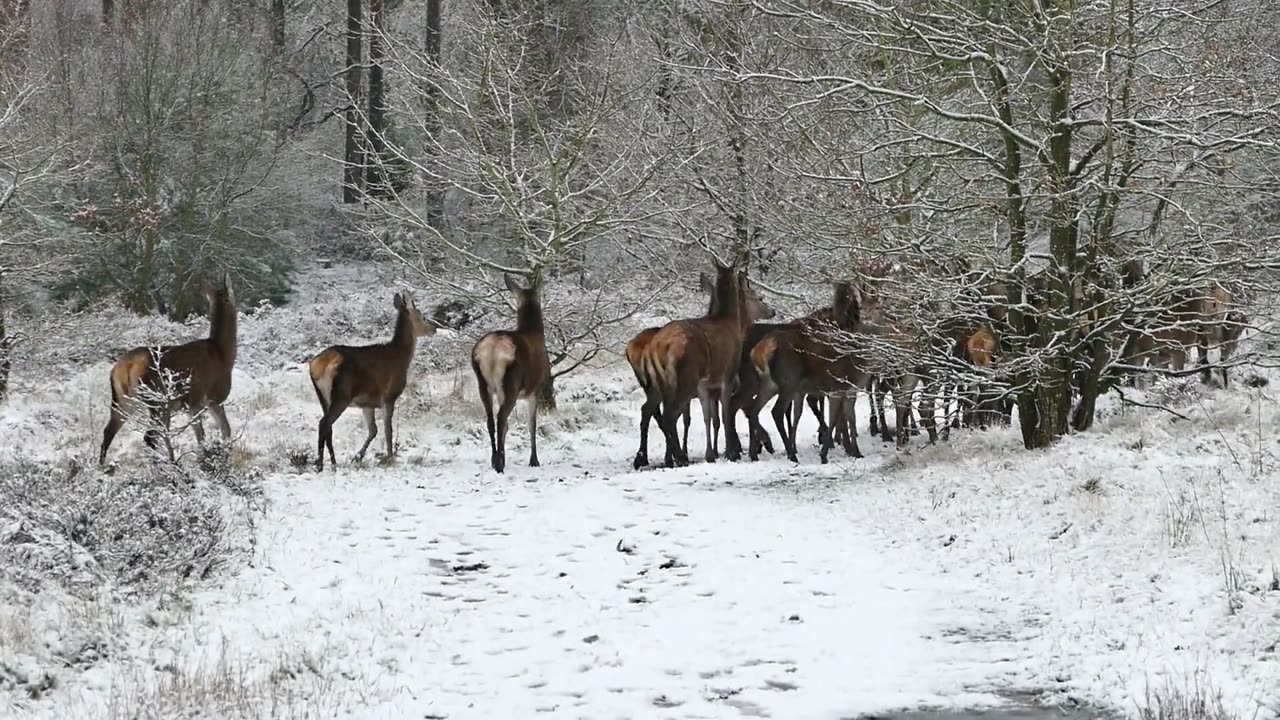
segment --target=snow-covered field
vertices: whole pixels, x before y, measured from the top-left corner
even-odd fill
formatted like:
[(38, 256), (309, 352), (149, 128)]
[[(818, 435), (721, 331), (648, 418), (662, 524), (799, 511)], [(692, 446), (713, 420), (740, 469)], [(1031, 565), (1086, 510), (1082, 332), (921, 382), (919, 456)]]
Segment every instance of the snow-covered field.
[[(414, 386), (397, 409), (399, 456), (391, 467), (348, 463), (363, 436), (359, 414), (347, 413), (334, 436), (341, 468), (322, 474), (292, 469), (289, 456), (313, 452), (318, 407), (301, 363), (329, 342), (378, 339), (389, 333), (391, 289), (373, 294), (367, 277), (336, 271), (314, 275), (296, 304), (243, 317), (240, 356), (230, 410), (239, 462), (265, 469), (265, 509), (229, 563), (204, 580), (185, 580), (160, 593), (75, 601), (54, 588), (34, 597), (0, 591), (0, 713), (40, 718), (189, 716), (196, 706), (208, 717), (505, 718), (846, 718), (913, 707), (974, 707), (1001, 703), (1013, 693), (1137, 714), (1151, 692), (1211, 687), (1229, 713), (1246, 718), (1280, 715), (1280, 531), (1275, 400), (1268, 389), (1201, 390), (1193, 381), (1155, 388), (1191, 419), (1109, 405), (1096, 429), (1041, 452), (1024, 451), (1014, 430), (954, 432), (949, 443), (902, 452), (863, 437), (864, 458), (818, 466), (812, 425), (804, 424), (800, 466), (773, 455), (760, 462), (632, 472), (640, 394), (623, 360), (614, 356), (559, 383), (560, 411), (542, 415), (541, 468), (528, 468), (524, 422), (512, 422), (507, 475), (493, 474), (470, 369), (456, 367), (469, 338), (441, 334), (420, 346)], [(72, 366), (18, 377), (20, 393), (0, 415), (0, 455), (93, 458), (106, 414), (106, 349), (203, 332), (105, 315), (48, 352), (78, 359)], [(105, 638), (95, 662), (58, 667), (48, 648), (74, 641), (76, 632)], [(5, 669), (37, 667), (55, 679), (39, 694), (5, 682)], [(145, 463), (136, 433), (111, 451), (125, 469)], [(15, 542), (5, 510), (0, 505), (0, 542)], [(696, 410), (690, 455), (701, 455), (700, 422)]]

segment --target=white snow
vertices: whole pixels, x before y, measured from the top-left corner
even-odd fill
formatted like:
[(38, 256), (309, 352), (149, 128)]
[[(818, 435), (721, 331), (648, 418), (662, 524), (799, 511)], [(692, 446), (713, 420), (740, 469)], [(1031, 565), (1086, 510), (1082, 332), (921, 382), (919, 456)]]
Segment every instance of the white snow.
[[(505, 476), (488, 470), (488, 445), (470, 371), (429, 368), (427, 359), (457, 352), (427, 348), (415, 365), (421, 372), (397, 412), (399, 457), (391, 467), (352, 467), (348, 461), (364, 436), (358, 413), (348, 413), (337, 426), (338, 473), (291, 472), (284, 454), (314, 447), (318, 409), (299, 363), (315, 346), (240, 365), (229, 413), (244, 452), (275, 471), (267, 480), (268, 504), (250, 561), (182, 593), (180, 609), (157, 613), (155, 602), (127, 613), (118, 628), (120, 650), (84, 672), (61, 672), (59, 687), (39, 701), (9, 694), (8, 707), (31, 717), (96, 717), (122, 705), (122, 697), (162, 698), (164, 678), (201, 672), (232, 675), (298, 716), (373, 718), (843, 718), (913, 707), (972, 707), (1002, 703), (1014, 691), (1134, 713), (1149, 688), (1208, 679), (1238, 716), (1276, 717), (1280, 604), (1276, 406), (1266, 389), (1197, 390), (1186, 423), (1155, 411), (1107, 409), (1097, 428), (1044, 451), (1023, 451), (1015, 430), (955, 431), (949, 443), (900, 453), (863, 435), (865, 458), (818, 466), (811, 418), (806, 414), (799, 467), (773, 455), (760, 462), (631, 471), (640, 396), (626, 365), (616, 360), (564, 379), (559, 412), (542, 414), (541, 469), (528, 469), (525, 424), (513, 421)], [(0, 444), (39, 443), (48, 452), (94, 454), (105, 410), (105, 362), (94, 362), (55, 387), (31, 388), (0, 417)], [(311, 300), (244, 321), (248, 337), (271, 336), (284, 348)], [(142, 462), (135, 433), (111, 452), (126, 462)], [(701, 455), (701, 423), (695, 408), (690, 455)], [(661, 458), (662, 439), (654, 426), (650, 456)], [(427, 341), (463, 348), (466, 336)]]

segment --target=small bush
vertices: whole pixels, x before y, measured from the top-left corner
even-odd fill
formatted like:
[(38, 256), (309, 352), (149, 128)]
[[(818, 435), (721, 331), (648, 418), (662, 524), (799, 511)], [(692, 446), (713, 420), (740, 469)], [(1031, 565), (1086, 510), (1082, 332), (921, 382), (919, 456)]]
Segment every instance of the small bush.
[[(73, 464), (59, 467), (25, 460), (0, 464), (0, 496), (6, 499), (0, 514), (0, 575), (35, 593), (51, 583), (82, 597), (107, 584), (133, 591), (153, 590), (180, 579), (207, 577), (236, 547), (233, 529), (240, 523), (252, 528), (252, 518), (234, 515), (227, 496), (259, 498), (262, 480), (255, 473), (238, 471), (213, 459), (203, 458), (204, 469), (188, 471), (166, 464), (108, 475)], [(254, 505), (242, 503), (249, 513)]]

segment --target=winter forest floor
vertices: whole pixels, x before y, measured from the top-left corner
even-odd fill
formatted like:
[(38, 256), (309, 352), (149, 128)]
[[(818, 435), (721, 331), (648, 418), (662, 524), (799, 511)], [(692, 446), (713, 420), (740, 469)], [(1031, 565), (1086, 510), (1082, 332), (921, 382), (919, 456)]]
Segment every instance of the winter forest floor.
[[(1135, 716), (1158, 704), (1206, 702), (1204, 717), (1272, 718), (1280, 712), (1280, 497), (1276, 403), (1271, 388), (1202, 389), (1193, 381), (1161, 382), (1150, 392), (1191, 418), (1107, 405), (1096, 429), (1041, 452), (1026, 452), (1012, 429), (953, 432), (950, 442), (900, 453), (863, 435), (865, 458), (818, 465), (811, 417), (806, 415), (799, 467), (781, 458), (633, 472), (639, 393), (625, 363), (616, 355), (559, 383), (559, 411), (541, 415), (540, 468), (527, 468), (528, 437), (522, 417), (512, 422), (506, 475), (493, 474), (471, 372), (453, 368), (470, 339), (442, 333), (420, 345), (413, 386), (397, 411), (398, 458), (391, 467), (348, 462), (364, 435), (359, 413), (349, 411), (337, 427), (338, 472), (294, 469), (290, 458), (313, 454), (318, 409), (303, 366), (306, 356), (332, 342), (373, 341), (389, 333), (391, 288), (371, 294), (367, 277), (335, 270), (314, 275), (293, 306), (263, 311), (242, 308), (241, 347), (229, 413), (236, 435), (233, 464), (262, 468), (262, 493), (242, 522), (227, 524), (226, 558), (208, 572), (142, 590), (100, 578), (89, 587), (30, 578), (34, 569), (89, 565), (71, 531), (0, 503), (0, 561), (22, 565), (25, 575), (0, 569), (0, 714), (22, 717), (697, 718), (846, 718), (926, 707), (969, 708), (1008, 703), (1011, 696)], [(0, 459), (92, 467), (105, 418), (108, 349), (202, 334), (199, 321), (185, 328), (107, 314), (50, 331), (58, 338), (19, 360), (16, 397), (0, 413)], [(121, 467), (111, 476), (81, 471), (107, 490), (147, 463), (135, 431), (111, 450)], [(700, 419), (695, 408), (690, 455), (701, 455)]]

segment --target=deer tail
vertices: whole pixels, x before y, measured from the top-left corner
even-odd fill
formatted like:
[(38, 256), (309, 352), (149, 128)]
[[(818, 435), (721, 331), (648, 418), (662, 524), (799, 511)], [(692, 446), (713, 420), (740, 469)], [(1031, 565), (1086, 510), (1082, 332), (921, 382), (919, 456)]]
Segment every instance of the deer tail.
[(762, 382), (768, 384), (773, 384), (771, 376), (771, 365), (778, 348), (778, 338), (776, 334), (771, 333), (759, 342), (751, 351), (751, 361)]
[(493, 334), (484, 336), (476, 345), (472, 354), (473, 366), (496, 401), (497, 406), (502, 406), (504, 399), (504, 378), (510, 366), (515, 360), (515, 346), (510, 338), (502, 335)]

